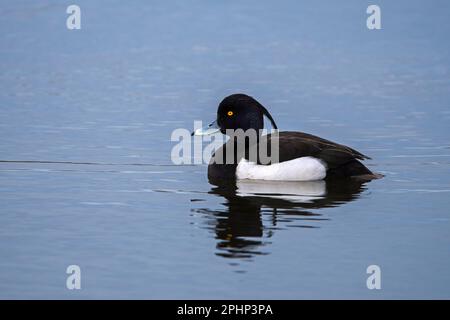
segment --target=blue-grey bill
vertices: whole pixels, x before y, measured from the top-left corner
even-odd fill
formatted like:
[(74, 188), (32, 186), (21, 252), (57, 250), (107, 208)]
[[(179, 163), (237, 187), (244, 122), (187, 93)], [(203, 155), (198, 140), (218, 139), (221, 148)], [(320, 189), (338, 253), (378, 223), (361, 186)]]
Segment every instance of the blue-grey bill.
[(209, 125), (205, 127), (197, 129), (191, 134), (192, 136), (197, 135), (210, 135), (216, 133), (220, 131), (220, 129), (217, 124), (217, 121), (214, 121)]

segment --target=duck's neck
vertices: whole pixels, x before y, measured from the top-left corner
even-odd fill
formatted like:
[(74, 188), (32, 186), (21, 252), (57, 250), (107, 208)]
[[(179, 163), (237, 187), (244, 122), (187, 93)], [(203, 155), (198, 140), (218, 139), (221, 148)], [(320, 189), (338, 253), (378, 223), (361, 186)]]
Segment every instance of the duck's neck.
[(253, 162), (260, 162), (258, 157), (259, 153), (259, 144), (261, 140), (261, 135), (259, 131), (258, 134), (250, 135), (245, 134), (232, 136), (230, 139), (232, 141), (234, 148), (234, 153), (236, 162), (234, 163), (238, 164), (241, 159), (244, 158)]

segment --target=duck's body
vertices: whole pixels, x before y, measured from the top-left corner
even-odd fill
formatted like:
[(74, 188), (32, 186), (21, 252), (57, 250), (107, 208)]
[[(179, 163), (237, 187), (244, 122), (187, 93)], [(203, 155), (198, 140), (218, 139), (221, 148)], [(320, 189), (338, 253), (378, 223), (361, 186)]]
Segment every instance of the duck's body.
[[(251, 145), (245, 144), (244, 148), (237, 147), (239, 139), (234, 136), (214, 154), (208, 167), (208, 179), (214, 184), (220, 182), (238, 179), (273, 180), (298, 181), (308, 181), (338, 178), (361, 177), (372, 179), (379, 177), (359, 162), (370, 158), (351, 148), (307, 133), (290, 131), (285, 131), (274, 134), (262, 135), (258, 133), (257, 142)], [(263, 128), (263, 115), (267, 116), (276, 130), (277, 128), (275, 122), (267, 110), (253, 98), (243, 94), (235, 94), (224, 99), (219, 106), (216, 122), (221, 132), (228, 134), (229, 129), (234, 130), (241, 129), (245, 131), (251, 129), (259, 130)], [(267, 148), (269, 154), (271, 154), (272, 141), (276, 136), (278, 156), (275, 161), (263, 164), (259, 160), (250, 162), (249, 153), (256, 147), (257, 152), (262, 147)], [(233, 162), (226, 162), (226, 154), (233, 152)]]
[[(237, 154), (233, 164), (219, 164), (225, 162), (217, 160), (226, 158), (226, 151), (231, 145), (231, 141), (221, 147), (213, 156), (208, 167), (208, 179), (212, 181), (242, 179), (273, 180), (300, 181), (310, 181), (337, 178), (345, 178), (358, 176), (372, 179), (376, 177), (372, 172), (359, 161), (370, 158), (351, 148), (307, 133), (288, 131), (277, 133), (279, 148), (279, 158), (277, 162), (266, 165), (249, 162), (245, 154)], [(272, 134), (261, 137), (259, 144), (267, 143), (269, 151)]]

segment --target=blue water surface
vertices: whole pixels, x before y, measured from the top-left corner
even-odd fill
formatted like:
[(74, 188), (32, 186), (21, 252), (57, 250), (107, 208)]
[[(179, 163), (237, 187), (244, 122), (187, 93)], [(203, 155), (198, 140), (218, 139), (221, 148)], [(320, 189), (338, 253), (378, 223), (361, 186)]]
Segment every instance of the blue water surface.
[[(381, 8), (382, 30), (367, 30), (366, 23), (368, 1), (165, 1), (75, 1), (81, 8), (81, 30), (66, 29), (67, 7), (74, 1), (0, 1), (0, 298), (76, 299), (80, 298), (269, 299), (332, 298), (450, 298), (450, 42), (449, 1), (375, 1)], [(279, 200), (260, 196), (253, 185), (238, 194), (229, 194), (208, 184), (205, 164), (177, 166), (171, 162), (172, 132), (178, 128), (192, 129), (194, 120), (212, 121), (221, 98), (238, 91), (252, 95), (270, 110), (282, 130), (297, 130), (312, 133), (353, 147), (372, 157), (366, 164), (385, 178), (358, 186), (326, 186), (330, 191), (326, 196), (307, 200), (280, 196)], [(73, 264), (81, 266), (82, 290), (66, 289), (66, 267)], [(379, 265), (382, 273), (381, 290), (367, 290), (368, 265)]]

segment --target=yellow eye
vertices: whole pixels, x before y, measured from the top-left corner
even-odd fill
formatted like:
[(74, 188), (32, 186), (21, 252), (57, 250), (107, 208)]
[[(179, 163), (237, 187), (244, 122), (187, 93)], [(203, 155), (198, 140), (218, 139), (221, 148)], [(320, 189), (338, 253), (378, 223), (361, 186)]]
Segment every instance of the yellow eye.
[(234, 112), (233, 114), (233, 111), (228, 111), (227, 114), (229, 116), (233, 116)]

